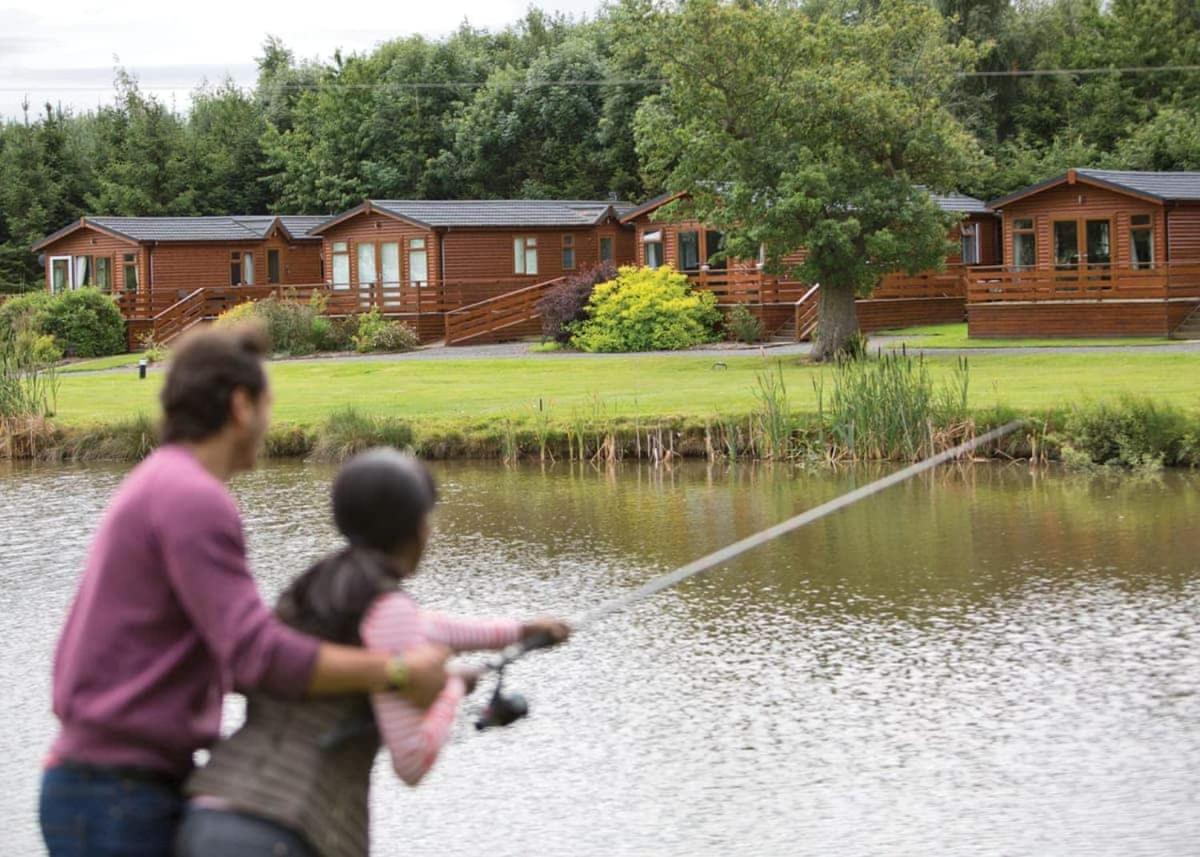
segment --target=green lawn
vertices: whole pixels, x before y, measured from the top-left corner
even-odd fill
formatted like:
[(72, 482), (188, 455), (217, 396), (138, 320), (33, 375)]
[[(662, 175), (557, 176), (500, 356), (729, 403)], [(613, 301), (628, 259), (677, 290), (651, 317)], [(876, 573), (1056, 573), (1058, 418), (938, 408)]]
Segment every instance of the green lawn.
[[(469, 419), (532, 413), (541, 398), (552, 415), (563, 420), (601, 404), (608, 415), (672, 415), (701, 417), (742, 412), (754, 407), (755, 374), (777, 361), (756, 356), (688, 355), (659, 357), (523, 357), (491, 360), (365, 361), (280, 362), (271, 365), (278, 422), (312, 424), (340, 406), (352, 405), (367, 413), (429, 419)], [(1114, 353), (1110, 354), (982, 355), (970, 359), (971, 403), (979, 409), (1002, 405), (1033, 412), (1075, 403), (1117, 398), (1131, 392), (1200, 412), (1199, 355), (1188, 353)], [(160, 370), (141, 382), (134, 373), (61, 376), (57, 418), (64, 424), (103, 422), (156, 411), (155, 395), (164, 374)], [(827, 370), (809, 365), (797, 357), (782, 360), (793, 410), (815, 410), (814, 379)], [(952, 369), (956, 358), (929, 357), (928, 362), (936, 376)], [(713, 368), (719, 360), (728, 368)]]
[[(955, 324), (925, 325), (894, 330), (878, 331), (876, 335), (901, 338), (905, 347), (922, 349), (945, 348), (1044, 347), (1115, 346), (1161, 345), (1170, 341), (1163, 337), (1085, 338), (1018, 338), (1012, 339), (968, 338), (966, 323)], [(901, 342), (897, 341), (893, 346), (900, 347)]]

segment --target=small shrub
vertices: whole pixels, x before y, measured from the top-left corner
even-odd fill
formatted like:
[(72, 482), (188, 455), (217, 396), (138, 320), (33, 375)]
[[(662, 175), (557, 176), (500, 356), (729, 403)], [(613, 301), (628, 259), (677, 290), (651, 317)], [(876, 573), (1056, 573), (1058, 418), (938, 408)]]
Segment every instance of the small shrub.
[(218, 326), (230, 326), (244, 323), (256, 319), (256, 302), (248, 301), (236, 305), (222, 312), (216, 319), (214, 323)]
[(406, 324), (384, 318), (377, 308), (373, 308), (368, 312), (358, 316), (357, 330), (351, 338), (358, 353), (380, 352), (397, 352), (413, 350), (419, 345), (419, 338), (415, 330)]
[(645, 268), (623, 267), (615, 280), (596, 285), (587, 306), (588, 318), (571, 326), (573, 344), (586, 352), (623, 352), (682, 349), (713, 340), (721, 317), (713, 293), (693, 291), (686, 277), (665, 267), (654, 270)]
[(40, 317), (55, 297), (47, 292), (40, 291), (20, 295), (9, 299), (0, 305), (0, 341), (8, 341), (13, 339), (23, 331), (33, 332), (36, 336), (43, 334)]
[(40, 332), (52, 335), (66, 356), (97, 357), (126, 352), (125, 322), (114, 300), (109, 296), (94, 288), (83, 288), (56, 295), (37, 316)]
[(1061, 435), (1056, 439), (1061, 443), (1064, 461), (1078, 465), (1088, 461), (1094, 464), (1138, 470), (1157, 469), (1166, 466), (1195, 464), (1195, 443), (1188, 417), (1177, 408), (1134, 397), (1125, 397), (1117, 404), (1100, 404), (1072, 409), (1066, 417)]
[(605, 262), (570, 276), (562, 283), (549, 291), (536, 305), (541, 315), (543, 336), (563, 344), (571, 340), (570, 326), (583, 321), (587, 315), (587, 306), (596, 284), (613, 280), (618, 274), (613, 263)]
[(168, 347), (164, 344), (156, 340), (152, 331), (146, 331), (139, 339), (139, 346), (144, 356), (149, 363), (158, 363), (162, 362), (167, 358), (168, 352)]
[(731, 338), (735, 341), (751, 344), (761, 341), (763, 337), (763, 328), (761, 320), (757, 317), (743, 304), (737, 304), (730, 313), (726, 321), (726, 329)]

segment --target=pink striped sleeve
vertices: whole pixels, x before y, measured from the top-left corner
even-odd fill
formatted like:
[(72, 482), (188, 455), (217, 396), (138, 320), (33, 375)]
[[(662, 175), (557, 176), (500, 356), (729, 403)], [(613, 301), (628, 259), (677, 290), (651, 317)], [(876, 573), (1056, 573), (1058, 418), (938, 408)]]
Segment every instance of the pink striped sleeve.
[[(364, 646), (371, 649), (384, 649), (400, 653), (413, 646), (429, 642), (443, 643), (459, 650), (503, 646), (519, 638), (519, 623), (493, 622), (472, 622), (421, 611), (412, 599), (400, 592), (378, 598), (362, 622), (360, 633)], [(463, 680), (451, 676), (439, 697), (429, 709), (423, 710), (394, 694), (373, 694), (372, 703), (378, 728), (391, 755), (394, 771), (407, 785), (416, 785), (430, 770), (449, 736), (456, 712), (465, 692)]]
[(423, 613), (425, 632), (429, 641), (444, 644), (458, 652), (485, 649), (495, 649), (502, 648), (518, 641), (521, 636), (521, 623), (511, 620), (469, 620), (429, 611)]

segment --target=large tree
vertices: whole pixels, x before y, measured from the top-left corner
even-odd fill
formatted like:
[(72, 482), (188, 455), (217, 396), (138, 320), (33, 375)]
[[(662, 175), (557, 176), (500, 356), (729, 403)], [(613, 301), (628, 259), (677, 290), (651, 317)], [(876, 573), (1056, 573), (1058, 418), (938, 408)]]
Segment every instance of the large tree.
[(676, 14), (648, 29), (668, 80), (663, 96), (646, 100), (637, 120), (638, 143), (650, 181), (690, 194), (688, 206), (697, 218), (725, 230), (729, 255), (751, 258), (764, 245), (770, 267), (778, 269), (783, 255), (803, 248), (808, 255), (793, 273), (820, 286), (820, 317), (814, 353), (819, 360), (841, 352), (857, 333), (855, 296), (869, 293), (883, 273), (900, 270), (915, 272), (944, 265), (950, 219), (933, 204), (927, 190), (952, 191), (969, 175), (979, 156), (973, 139), (944, 105), (958, 73), (973, 65), (978, 53), (969, 41), (950, 42), (942, 15), (921, 0), (886, 0), (864, 16), (807, 15), (792, 3), (683, 0)]

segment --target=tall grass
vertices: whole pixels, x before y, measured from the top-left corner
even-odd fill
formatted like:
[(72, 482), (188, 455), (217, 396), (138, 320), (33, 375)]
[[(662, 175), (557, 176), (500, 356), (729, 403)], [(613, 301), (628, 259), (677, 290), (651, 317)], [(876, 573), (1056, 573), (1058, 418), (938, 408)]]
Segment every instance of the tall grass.
[(47, 421), (53, 414), (57, 405), (58, 377), (52, 365), (43, 362), (38, 358), (34, 340), (23, 336), (0, 338), (0, 458), (17, 458), (36, 457), (49, 441), (53, 432)]
[(831, 390), (826, 401), (824, 383), (816, 385), (818, 407), (830, 449), (844, 457), (859, 460), (918, 460), (968, 436), (974, 431), (967, 407), (969, 368), (965, 358), (960, 359), (948, 380), (935, 385), (923, 358), (900, 354), (881, 354), (875, 359), (839, 361), (834, 367)]
[(376, 446), (390, 446), (398, 448), (410, 448), (413, 444), (413, 432), (410, 425), (397, 419), (377, 417), (365, 414), (350, 406), (335, 410), (318, 429), (316, 442), (312, 446), (310, 458), (316, 461), (339, 461)]

